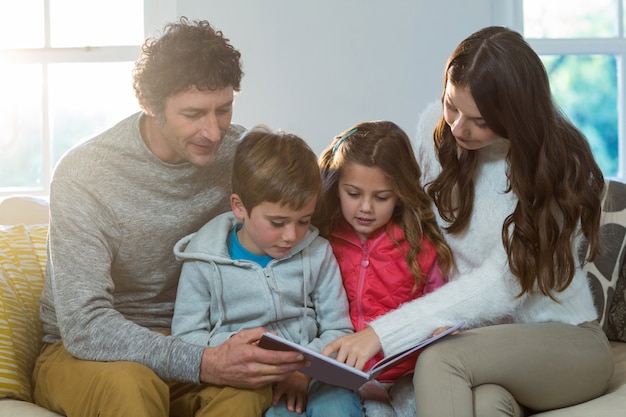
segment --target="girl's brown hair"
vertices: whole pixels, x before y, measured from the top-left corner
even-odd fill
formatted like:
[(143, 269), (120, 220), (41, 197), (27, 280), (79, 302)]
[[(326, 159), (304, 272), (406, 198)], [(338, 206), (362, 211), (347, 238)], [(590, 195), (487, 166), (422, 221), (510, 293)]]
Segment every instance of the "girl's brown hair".
[[(574, 127), (553, 103), (547, 74), (539, 57), (518, 33), (502, 27), (488, 27), (475, 33), (460, 43), (447, 62), (444, 78), (444, 95), (447, 82), (469, 90), (487, 126), (496, 134), (510, 142), (507, 160), (508, 192), (513, 192), (518, 198), (517, 206), (502, 225), (502, 238), (512, 273), (519, 279), (521, 294), (537, 291), (554, 299), (553, 291), (563, 291), (572, 281), (576, 267), (572, 245), (580, 227), (590, 246), (589, 261), (600, 252), (599, 226), (604, 178), (582, 133)], [(443, 219), (450, 222), (447, 232), (460, 233), (467, 228), (474, 201), (474, 181), (477, 163), (477, 152), (463, 149), (458, 145), (443, 117), (434, 130), (434, 142), (442, 169), (440, 174), (426, 189), (435, 202)]]
[(439, 252), (439, 266), (442, 274), (447, 274), (452, 264), (452, 254), (437, 225), (431, 206), (432, 201), (420, 185), (421, 171), (417, 162), (409, 139), (405, 132), (394, 123), (387, 121), (374, 121), (357, 124), (347, 131), (335, 137), (330, 146), (324, 150), (319, 160), (323, 183), (323, 188), (313, 222), (320, 230), (322, 236), (329, 238), (334, 227), (341, 216), (341, 212), (338, 191), (338, 184), (343, 168), (348, 164), (352, 163), (381, 169), (388, 180), (399, 201), (392, 218), (403, 230), (409, 245), (409, 250), (405, 257), (410, 270), (418, 283), (424, 278), (417, 261), (417, 257), (420, 252), (422, 238), (429, 240)]

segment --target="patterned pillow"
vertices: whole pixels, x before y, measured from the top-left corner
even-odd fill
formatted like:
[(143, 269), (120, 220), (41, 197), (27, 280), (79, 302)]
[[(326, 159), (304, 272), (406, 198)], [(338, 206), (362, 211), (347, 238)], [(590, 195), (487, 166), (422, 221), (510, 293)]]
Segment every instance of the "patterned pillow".
[(607, 323), (606, 334), (610, 340), (626, 342), (626, 266), (623, 266), (621, 275), (617, 283), (613, 300), (607, 314)]
[(31, 377), (35, 359), (41, 347), (41, 327), (39, 321), (39, 299), (43, 286), (43, 278), (45, 269), (47, 225), (12, 225), (10, 226), (0, 226), (0, 398), (10, 397), (27, 401), (32, 400)]
[[(603, 202), (603, 210), (601, 220), (601, 237), (604, 247), (602, 252), (594, 261), (583, 266), (586, 271), (598, 313), (598, 317), (603, 328), (607, 332), (607, 314), (612, 303), (616, 287), (625, 256), (626, 238), (626, 184), (608, 179), (606, 183), (607, 190)], [(581, 249), (581, 257), (589, 251), (586, 243)]]

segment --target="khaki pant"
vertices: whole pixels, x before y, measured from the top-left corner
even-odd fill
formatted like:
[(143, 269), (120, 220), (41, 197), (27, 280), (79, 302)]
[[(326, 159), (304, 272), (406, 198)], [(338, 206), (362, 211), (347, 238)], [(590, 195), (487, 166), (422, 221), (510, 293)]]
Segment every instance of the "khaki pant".
[(467, 331), (443, 339), (423, 351), (418, 359), (414, 376), (414, 387), (418, 417), (465, 417), (524, 416), (529, 410), (542, 411), (565, 407), (591, 399), (603, 394), (613, 373), (614, 364), (608, 340), (597, 321), (576, 326), (559, 323), (521, 324), (509, 324), (485, 327)]
[(68, 417), (170, 417), (208, 417), (229, 415), (259, 417), (270, 406), (272, 393), (271, 385), (257, 390), (250, 390), (204, 384), (168, 383), (162, 380), (151, 370), (145, 366), (134, 362), (102, 362), (79, 360), (70, 355), (60, 341), (54, 344), (46, 346), (37, 360), (33, 374), (35, 402), (39, 405)]

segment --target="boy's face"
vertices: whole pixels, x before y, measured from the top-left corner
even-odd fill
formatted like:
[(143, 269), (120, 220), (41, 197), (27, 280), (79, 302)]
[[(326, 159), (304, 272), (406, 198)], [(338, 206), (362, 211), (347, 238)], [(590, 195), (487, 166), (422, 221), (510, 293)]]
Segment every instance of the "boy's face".
[(299, 210), (295, 210), (287, 206), (276, 203), (264, 202), (256, 206), (248, 213), (237, 195), (233, 194), (231, 198), (231, 204), (235, 217), (244, 223), (237, 235), (241, 245), (250, 252), (262, 256), (266, 255), (275, 258), (282, 258), (305, 237), (315, 209), (317, 199), (313, 198)]

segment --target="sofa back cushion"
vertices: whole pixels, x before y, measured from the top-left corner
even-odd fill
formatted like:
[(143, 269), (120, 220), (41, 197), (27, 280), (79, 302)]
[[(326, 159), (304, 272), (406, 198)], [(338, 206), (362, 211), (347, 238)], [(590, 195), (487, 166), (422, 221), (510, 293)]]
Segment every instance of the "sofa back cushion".
[(28, 401), (32, 401), (31, 377), (35, 360), (41, 348), (41, 326), (39, 320), (39, 298), (43, 288), (46, 252), (47, 225), (12, 225), (10, 226), (0, 226), (0, 398), (9, 397)]
[[(605, 332), (609, 335), (609, 310), (613, 305), (616, 287), (622, 275), (626, 245), (626, 184), (612, 180), (606, 180), (606, 190), (602, 203), (602, 211), (600, 231), (603, 248), (602, 252), (594, 261), (583, 266), (586, 271), (598, 313), (598, 317)], [(582, 261), (588, 252), (588, 246), (586, 242), (581, 248), (580, 256)]]
[(49, 204), (47, 199), (39, 197), (20, 195), (17, 195), (4, 198), (0, 202), (0, 225), (17, 224), (47, 224), (49, 221)]
[(617, 341), (626, 342), (626, 266), (623, 266), (621, 275), (616, 286), (613, 300), (607, 314), (607, 323), (605, 331), (610, 340)]

